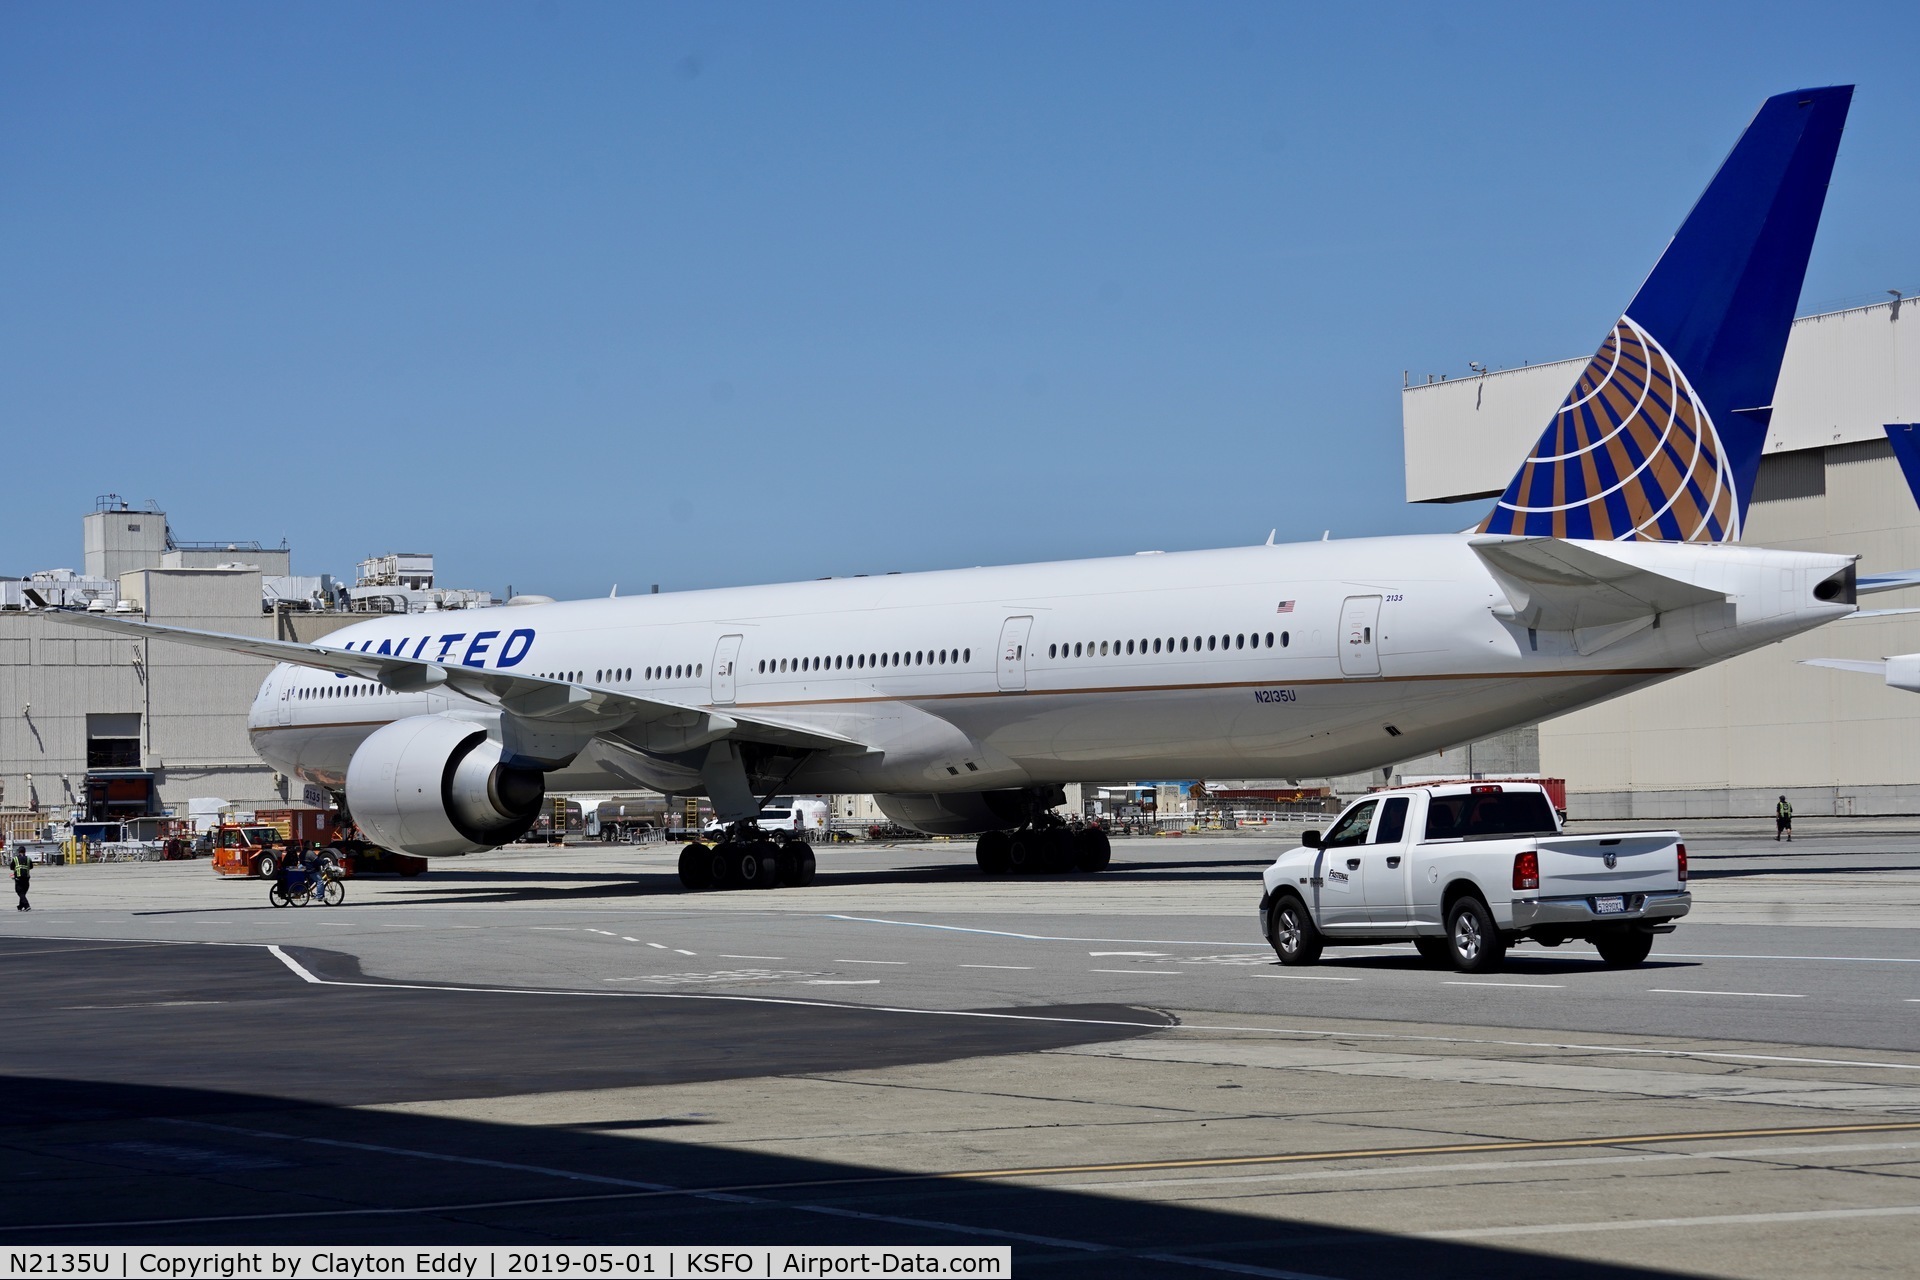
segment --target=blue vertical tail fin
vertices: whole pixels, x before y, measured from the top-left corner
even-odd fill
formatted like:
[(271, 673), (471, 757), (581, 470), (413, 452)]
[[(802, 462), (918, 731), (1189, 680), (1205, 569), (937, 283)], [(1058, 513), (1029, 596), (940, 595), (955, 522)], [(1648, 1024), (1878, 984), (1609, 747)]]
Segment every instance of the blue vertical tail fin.
[(1780, 94), (1765, 101), (1481, 527), (1482, 531), (1594, 540), (1737, 541), (1765, 441), (1774, 390), (1853, 88), (1842, 86)]

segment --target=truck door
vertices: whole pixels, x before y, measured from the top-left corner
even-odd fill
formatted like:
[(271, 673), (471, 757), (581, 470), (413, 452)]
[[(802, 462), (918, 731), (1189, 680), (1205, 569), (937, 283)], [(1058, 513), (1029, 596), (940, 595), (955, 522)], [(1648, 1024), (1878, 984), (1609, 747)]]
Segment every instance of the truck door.
[(722, 636), (717, 645), (711, 668), (712, 700), (715, 705), (731, 705), (736, 699), (736, 678), (735, 669), (743, 638), (740, 634)]
[(1379, 595), (1348, 597), (1343, 603), (1338, 636), (1341, 669), (1345, 675), (1358, 677), (1377, 676), (1381, 674), (1377, 644), (1379, 615), (1382, 599)]
[(1410, 796), (1390, 796), (1383, 800), (1371, 841), (1362, 854), (1364, 864), (1364, 895), (1369, 923), (1401, 924), (1410, 919), (1411, 832), (1409, 828)]
[(1335, 930), (1363, 928), (1368, 919), (1363, 887), (1369, 850), (1367, 843), (1379, 801), (1370, 799), (1356, 804), (1342, 816), (1324, 837), (1318, 860), (1316, 918), (1321, 929)]
[(1002, 690), (1024, 690), (1026, 686), (1026, 647), (1033, 619), (1030, 615), (1006, 618), (1001, 635), (998, 659), (998, 687)]

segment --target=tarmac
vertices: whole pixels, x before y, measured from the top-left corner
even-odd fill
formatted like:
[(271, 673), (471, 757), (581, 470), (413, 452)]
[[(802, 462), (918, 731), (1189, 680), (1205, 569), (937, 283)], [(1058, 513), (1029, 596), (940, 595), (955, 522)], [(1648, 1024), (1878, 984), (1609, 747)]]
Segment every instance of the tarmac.
[(1257, 933), (1257, 869), (1285, 843), (1280, 834), (1122, 840), (1103, 875), (985, 880), (960, 842), (823, 848), (820, 880), (809, 889), (683, 894), (667, 847), (523, 848), (440, 862), (420, 880), (352, 880), (344, 906), (272, 909), (261, 882), (218, 880), (203, 862), (46, 868), (1, 937), (6, 1170), (0, 1241), (14, 1243), (1010, 1243), (1019, 1275), (1522, 1276), (1909, 1274), (1920, 1232), (1920, 834), (1831, 820), (1788, 846), (1744, 830), (1688, 829), (1697, 909), (1641, 969), (1603, 970), (1589, 947), (1517, 948), (1505, 973), (1472, 978), (1421, 964), (1409, 948), (1335, 949), (1314, 969), (1280, 970)]

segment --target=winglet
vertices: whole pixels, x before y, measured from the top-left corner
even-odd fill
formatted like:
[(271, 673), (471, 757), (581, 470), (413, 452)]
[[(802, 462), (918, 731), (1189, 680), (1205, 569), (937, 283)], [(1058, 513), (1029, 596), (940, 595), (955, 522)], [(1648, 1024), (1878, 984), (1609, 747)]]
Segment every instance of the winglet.
[(1766, 99), (1480, 529), (1484, 532), (1581, 539), (1727, 542), (1738, 539), (1771, 416), (1774, 389), (1852, 94), (1850, 85), (1792, 92)]

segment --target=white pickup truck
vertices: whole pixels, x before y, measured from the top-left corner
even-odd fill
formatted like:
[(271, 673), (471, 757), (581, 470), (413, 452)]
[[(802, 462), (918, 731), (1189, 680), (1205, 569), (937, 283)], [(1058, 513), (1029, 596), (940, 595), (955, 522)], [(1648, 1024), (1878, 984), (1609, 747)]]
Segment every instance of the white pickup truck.
[(1670, 932), (1691, 906), (1685, 845), (1674, 831), (1565, 836), (1548, 796), (1537, 784), (1506, 782), (1396, 789), (1370, 794), (1347, 808), (1324, 836), (1313, 830), (1263, 872), (1262, 931), (1284, 965), (1312, 965), (1327, 945), (1359, 945), (1411, 941), (1425, 959), (1470, 973), (1498, 969), (1510, 944), (1525, 938), (1552, 947), (1574, 940), (1592, 941), (1608, 966), (1625, 967), (1645, 961), (1656, 933)]

